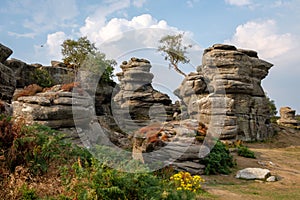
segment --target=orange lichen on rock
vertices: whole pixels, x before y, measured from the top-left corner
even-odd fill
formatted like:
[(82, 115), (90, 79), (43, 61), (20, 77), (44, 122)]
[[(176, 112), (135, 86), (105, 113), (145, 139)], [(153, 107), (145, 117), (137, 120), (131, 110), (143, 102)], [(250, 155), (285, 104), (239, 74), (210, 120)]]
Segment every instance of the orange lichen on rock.
[(205, 136), (207, 131), (207, 127), (205, 126), (206, 125), (201, 122), (199, 122), (198, 129), (197, 130), (198, 134), (202, 135), (200, 136)]
[(80, 82), (73, 82), (71, 83), (70, 83), (62, 85), (61, 90), (70, 92), (74, 89), (72, 88), (80, 88)]
[(13, 96), (13, 100), (17, 100), (19, 97), (26, 96), (32, 96), (39, 92), (42, 92), (43, 90), (44, 89), (40, 86), (36, 84), (31, 84), (33, 85), (29, 85), (24, 88), (24, 89), (17, 93)]

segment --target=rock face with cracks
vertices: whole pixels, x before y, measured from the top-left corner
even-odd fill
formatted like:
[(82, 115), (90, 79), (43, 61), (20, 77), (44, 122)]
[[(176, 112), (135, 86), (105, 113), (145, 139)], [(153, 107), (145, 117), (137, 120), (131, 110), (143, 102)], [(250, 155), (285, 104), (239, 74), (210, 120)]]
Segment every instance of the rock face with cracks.
[(181, 85), (175, 92), (182, 100), (187, 107), (190, 117), (199, 120), (209, 127), (210, 134), (218, 134), (221, 139), (251, 141), (258, 140), (262, 140), (271, 136), (273, 131), (270, 125), (270, 117), (268, 101), (261, 85), (261, 80), (267, 76), (269, 70), (272, 66), (272, 64), (258, 58), (257, 53), (251, 50), (242, 50), (230, 45), (216, 44), (204, 51), (202, 61), (202, 65), (198, 68), (198, 72), (190, 73), (183, 81)]
[(120, 82), (120, 89), (114, 97), (113, 102), (113, 114), (119, 125), (121, 129), (127, 132), (133, 132), (138, 129), (152, 122), (162, 122), (171, 120), (173, 115), (172, 110), (172, 105), (169, 96), (158, 91), (153, 88), (151, 83), (154, 76), (150, 71), (151, 65), (148, 60), (135, 58), (131, 58), (128, 62), (124, 61), (121, 66), (122, 72), (117, 74)]

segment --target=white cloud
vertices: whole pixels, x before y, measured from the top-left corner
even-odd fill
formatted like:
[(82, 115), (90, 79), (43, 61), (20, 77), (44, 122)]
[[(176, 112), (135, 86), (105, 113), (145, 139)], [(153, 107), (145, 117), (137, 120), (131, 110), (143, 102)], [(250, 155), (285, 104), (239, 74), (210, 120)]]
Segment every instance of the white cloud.
[(132, 5), (138, 8), (144, 7), (143, 6), (146, 2), (146, 0), (133, 0), (132, 4), (134, 4)]
[(8, 35), (17, 37), (18, 38), (34, 38), (36, 34), (34, 33), (19, 33), (8, 31)]
[(253, 49), (259, 52), (260, 57), (267, 59), (274, 58), (285, 53), (294, 48), (293, 37), (290, 33), (286, 33), (282, 34), (277, 33), (277, 26), (275, 20), (266, 20), (264, 21), (250, 21), (244, 24), (237, 27), (234, 36), (229, 40), (224, 41), (227, 43), (231, 43), (241, 48), (246, 48)]
[(107, 16), (118, 11), (129, 7), (130, 5), (130, 0), (126, 0), (120, 1), (113, 0), (108, 3), (110, 4), (103, 5), (99, 7), (95, 10), (94, 14), (86, 18), (84, 26), (80, 28), (80, 31), (81, 35), (87, 36), (91, 41), (96, 41), (99, 33), (97, 32), (105, 25), (107, 18)]
[(244, 6), (252, 4), (251, 3), (251, 1), (249, 0), (225, 0), (225, 3), (236, 6)]
[(43, 1), (27, 0), (21, 1), (11, 1), (6, 9), (11, 13), (17, 13), (23, 16), (22, 23), (23, 27), (29, 30), (29, 33), (15, 33), (11, 32), (11, 35), (14, 35), (18, 37), (30, 37), (35, 36), (40, 33), (52, 30), (56, 29), (54, 28), (69, 26), (68, 24), (73, 24), (70, 26), (74, 27), (74, 23), (67, 23), (75, 18), (79, 14), (78, 9), (76, 4), (76, 0), (47, 0)]
[(60, 60), (61, 58), (61, 45), (63, 42), (63, 41), (67, 39), (67, 35), (63, 32), (54, 32), (56, 33), (48, 34), (47, 39), (47, 43), (46, 41), (45, 47), (48, 51), (50, 56), (52, 56), (52, 59), (56, 59)]

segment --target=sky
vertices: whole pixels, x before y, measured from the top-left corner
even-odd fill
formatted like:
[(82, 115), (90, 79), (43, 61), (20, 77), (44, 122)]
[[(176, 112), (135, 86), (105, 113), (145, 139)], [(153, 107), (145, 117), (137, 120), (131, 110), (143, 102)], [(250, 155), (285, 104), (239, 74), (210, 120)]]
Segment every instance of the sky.
[[(0, 42), (15, 51), (11, 57), (21, 60), (29, 64), (34, 63), (40, 63), (44, 65), (50, 65), (50, 60), (62, 60), (61, 45), (65, 39), (77, 39), (82, 36), (87, 36), (90, 41), (94, 43), (98, 49), (106, 54), (108, 58), (113, 58), (119, 63), (132, 57), (136, 57), (149, 59), (153, 66), (151, 70), (155, 76), (153, 83), (154, 87), (171, 95), (172, 91), (180, 85), (183, 77), (169, 68), (162, 55), (157, 52), (158, 40), (166, 34), (184, 33), (184, 43), (193, 45), (189, 52), (190, 64), (183, 66), (186, 73), (195, 71), (197, 66), (201, 64), (203, 50), (217, 43), (232, 44), (239, 48), (250, 49), (257, 51), (260, 58), (274, 64), (268, 75), (262, 82), (263, 87), (268, 96), (275, 101), (278, 110), (281, 106), (289, 106), (300, 114), (300, 99), (299, 95), (300, 77), (300, 28), (299, 24), (300, 18), (300, 0), (150, 0), (92, 0), (88, 1), (72, 0), (2, 0), (0, 11)], [(121, 71), (116, 67), (115, 72)]]

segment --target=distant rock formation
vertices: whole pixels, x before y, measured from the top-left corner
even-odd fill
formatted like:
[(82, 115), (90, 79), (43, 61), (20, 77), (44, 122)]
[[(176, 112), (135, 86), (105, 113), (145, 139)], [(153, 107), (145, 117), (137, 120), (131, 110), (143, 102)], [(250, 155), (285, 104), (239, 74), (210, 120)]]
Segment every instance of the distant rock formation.
[(202, 66), (198, 67), (198, 72), (193, 72), (186, 77), (179, 88), (174, 93), (181, 98), (188, 109), (188, 112), (191, 117), (202, 122), (207, 126), (211, 132), (218, 132), (212, 134), (220, 134), (220, 139), (239, 140), (249, 141), (260, 140), (270, 137), (273, 132), (270, 125), (270, 117), (268, 103), (267, 99), (261, 85), (261, 80), (267, 76), (269, 70), (273, 65), (258, 58), (257, 53), (251, 50), (242, 50), (230, 45), (216, 44), (204, 51), (202, 62)]
[(299, 127), (300, 129), (300, 121), (298, 121), (295, 117), (295, 115), (296, 111), (291, 109), (290, 107), (281, 107), (280, 110), (280, 119), (277, 120), (277, 122), (279, 125), (286, 126), (290, 127), (295, 128)]
[(14, 91), (16, 87), (16, 82), (14, 74), (14, 71), (7, 66), (5, 64), (6, 59), (14, 52), (12, 50), (5, 46), (0, 43), (0, 99), (7, 101), (10, 101), (13, 95)]
[(117, 74), (120, 82), (120, 89), (114, 97), (113, 102), (113, 114), (119, 125), (122, 130), (133, 131), (147, 125), (151, 122), (159, 121), (162, 122), (167, 121), (172, 119), (172, 112), (173, 108), (169, 96), (158, 91), (154, 89), (151, 84), (152, 83), (153, 75), (150, 71), (151, 65), (149, 61), (144, 59), (131, 58), (128, 62), (124, 61), (120, 67), (123, 71)]

